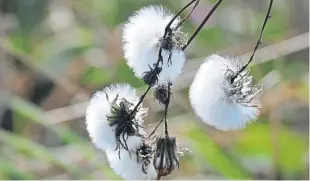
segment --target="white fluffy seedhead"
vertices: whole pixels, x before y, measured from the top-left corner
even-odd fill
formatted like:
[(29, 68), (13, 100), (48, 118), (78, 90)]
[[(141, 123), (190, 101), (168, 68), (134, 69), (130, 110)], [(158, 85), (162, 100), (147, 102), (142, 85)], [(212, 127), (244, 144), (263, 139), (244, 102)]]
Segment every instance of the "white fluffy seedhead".
[[(134, 106), (139, 101), (139, 97), (137, 97), (135, 89), (130, 86), (126, 84), (116, 84), (103, 89), (102, 91), (97, 91), (91, 99), (86, 112), (86, 120), (87, 130), (90, 136), (93, 143), (99, 148), (103, 150), (110, 149), (116, 149), (119, 145), (117, 144), (117, 140), (115, 136), (116, 125), (110, 126), (108, 117), (113, 116), (112, 111), (112, 105), (119, 105), (121, 101), (125, 100), (133, 104), (131, 108), (132, 110)], [(142, 138), (139, 136), (129, 136), (126, 142), (129, 150), (130, 150), (142, 144)], [(135, 119), (138, 125), (142, 126), (143, 122), (142, 118), (146, 115), (146, 109), (141, 106), (138, 109)], [(138, 126), (138, 131), (141, 135), (145, 134), (144, 130)], [(122, 144), (125, 144), (122, 138), (121, 140)], [(127, 136), (125, 133), (124, 137), (126, 140)]]
[(193, 108), (197, 115), (201, 118), (203, 122), (222, 130), (235, 130), (243, 128), (247, 123), (256, 119), (259, 114), (259, 103), (254, 101), (253, 99), (262, 89), (262, 85), (252, 85), (252, 76), (249, 76), (249, 70), (245, 70), (238, 75), (236, 79), (231, 83), (232, 78), (242, 66), (239, 60), (228, 57), (224, 58), (218, 55), (212, 55), (207, 57), (204, 63), (200, 67), (190, 88), (190, 101)]
[[(163, 46), (162, 39), (165, 31), (165, 27), (173, 17), (174, 15), (162, 7), (160, 6), (150, 6), (141, 9), (134, 14), (125, 25), (123, 30), (124, 54), (126, 60), (128, 64), (133, 70), (138, 78), (143, 78), (144, 73), (150, 70), (150, 66), (151, 68), (157, 62), (158, 58), (158, 54), (160, 46)], [(163, 65), (162, 70), (158, 78), (158, 83), (163, 83), (169, 81), (173, 83), (181, 72), (185, 61), (185, 56), (183, 51), (181, 50), (182, 42), (184, 42), (183, 36), (184, 34), (177, 29), (174, 33), (173, 40), (176, 42), (172, 49), (171, 65), (168, 63), (169, 51), (163, 49), (162, 53), (163, 59)], [(178, 17), (172, 24), (171, 28), (175, 27), (180, 20)]]
[[(109, 162), (110, 166), (115, 172), (117, 174), (126, 180), (155, 180), (157, 173), (152, 163), (153, 157), (150, 153), (150, 155), (142, 155), (139, 153), (145, 153), (145, 150), (141, 150), (141, 147), (136, 147), (138, 148), (129, 155), (127, 151), (122, 149), (120, 153), (120, 160), (118, 153), (112, 150), (107, 150), (106, 153), (107, 159)], [(137, 151), (141, 151), (139, 152), (137, 154)]]

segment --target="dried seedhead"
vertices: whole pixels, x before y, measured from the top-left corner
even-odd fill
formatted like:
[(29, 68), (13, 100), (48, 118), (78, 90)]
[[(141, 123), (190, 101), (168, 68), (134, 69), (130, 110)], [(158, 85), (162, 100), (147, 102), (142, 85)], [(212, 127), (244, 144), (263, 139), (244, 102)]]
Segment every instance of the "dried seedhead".
[(154, 98), (159, 101), (160, 104), (162, 105), (166, 105), (169, 101), (168, 95), (170, 94), (170, 95), (172, 94), (171, 91), (168, 90), (168, 86), (163, 84), (161, 85), (159, 85), (155, 88), (154, 93)]
[[(252, 76), (249, 75), (250, 72), (248, 68), (238, 74), (238, 71), (235, 72), (229, 69), (228, 69), (226, 73), (225, 74), (225, 78), (230, 84), (229, 88), (226, 93), (232, 100), (245, 106), (254, 107), (257, 105), (251, 103), (252, 99), (260, 92), (262, 91), (262, 85), (260, 84), (256, 85), (252, 85)], [(236, 78), (232, 81), (234, 82), (231, 81), (233, 77), (235, 77), (236, 75)]]
[(176, 166), (179, 167), (178, 148), (177, 150), (176, 139), (175, 137), (166, 136), (162, 136), (157, 138), (156, 143), (156, 148), (155, 157), (153, 163), (154, 166), (157, 172), (157, 179), (159, 179), (163, 176), (169, 175), (174, 169)]
[(186, 43), (186, 34), (178, 30), (171, 30), (167, 35), (165, 38), (162, 38), (158, 41), (160, 41), (160, 47), (167, 51), (172, 52), (174, 50), (181, 50), (182, 48)]
[(154, 151), (151, 145), (152, 144), (150, 144), (145, 141), (144, 141), (142, 146), (138, 149), (137, 149), (136, 153), (137, 157), (137, 161), (138, 163), (142, 163), (142, 169), (143, 173), (147, 174), (146, 169), (147, 171), (148, 167), (152, 160), (154, 156)]
[(158, 78), (159, 74), (161, 71), (162, 70), (161, 67), (155, 66), (154, 67), (156, 68), (153, 68), (149, 66), (150, 70), (146, 72), (143, 73), (143, 78), (142, 78), (145, 84), (149, 85), (153, 85), (157, 83), (158, 82)]
[(139, 134), (139, 126), (138, 122), (135, 118), (136, 113), (135, 111), (132, 115), (132, 109), (134, 106), (134, 104), (123, 98), (124, 99), (117, 100), (118, 96), (116, 96), (116, 98), (112, 101), (111, 112), (111, 116), (107, 116), (108, 122), (110, 126), (116, 126), (115, 130), (115, 138), (117, 141), (117, 146), (115, 150), (120, 149), (121, 145), (124, 149), (128, 150), (127, 142), (126, 142), (129, 136), (142, 136), (140, 135)]

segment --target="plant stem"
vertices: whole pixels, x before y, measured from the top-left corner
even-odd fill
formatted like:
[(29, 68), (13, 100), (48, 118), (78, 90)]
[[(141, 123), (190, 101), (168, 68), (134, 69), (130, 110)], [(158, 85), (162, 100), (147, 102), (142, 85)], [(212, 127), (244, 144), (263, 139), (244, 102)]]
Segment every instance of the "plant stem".
[(183, 50), (185, 50), (192, 41), (200, 31), (202, 28), (212, 15), (221, 3), (224, 0), (218, 0), (217, 2), (211, 10), (206, 16), (199, 26), (190, 38), (186, 44), (182, 49)]
[(258, 49), (259, 45), (261, 45), (261, 41), (263, 33), (264, 30), (268, 20), (269, 19), (272, 17), (270, 15), (273, 2), (273, 0), (270, 0), (270, 1), (267, 13), (261, 30), (260, 33), (258, 40), (251, 56), (248, 62), (243, 66), (242, 67), (238, 72), (231, 80), (232, 83), (238, 75), (247, 68), (247, 66), (251, 63), (253, 59), (257, 49)]
[(168, 85), (168, 94), (167, 103), (165, 105), (164, 119), (165, 123), (165, 136), (169, 136), (168, 130), (168, 126), (167, 119), (168, 109), (170, 101), (171, 87), (172, 83), (169, 82)]
[[(177, 29), (183, 24), (192, 13), (195, 9), (199, 3), (200, 1), (201, 0), (196, 0), (196, 2), (192, 9), (191, 10), (187, 15), (186, 17), (182, 19), (174, 29), (176, 30)], [(191, 4), (193, 2), (192, 0)]]

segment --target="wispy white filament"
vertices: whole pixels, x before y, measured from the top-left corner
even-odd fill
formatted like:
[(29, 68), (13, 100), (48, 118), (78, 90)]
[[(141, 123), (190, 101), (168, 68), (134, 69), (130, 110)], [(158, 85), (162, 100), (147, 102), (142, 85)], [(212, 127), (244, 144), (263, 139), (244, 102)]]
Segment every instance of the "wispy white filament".
[[(135, 89), (130, 86), (126, 84), (116, 84), (103, 89), (102, 91), (97, 91), (91, 99), (86, 112), (86, 120), (87, 130), (90, 136), (93, 143), (99, 148), (103, 150), (109, 149), (113, 149), (113, 150), (117, 147), (114, 129), (115, 131), (116, 126), (109, 126), (107, 116), (111, 116), (111, 104), (118, 94), (117, 104), (123, 98), (135, 104), (139, 101), (139, 97), (137, 97)], [(142, 141), (141, 137), (135, 136), (128, 136), (127, 144), (129, 149), (135, 148), (140, 145)], [(140, 107), (136, 115), (136, 119), (141, 126), (143, 123), (142, 117), (144, 116), (146, 111), (144, 108)], [(145, 134), (143, 129), (139, 129), (139, 134)]]
[(246, 70), (240, 73), (242, 74), (236, 78), (233, 84), (231, 84), (231, 77), (241, 68), (242, 64), (237, 59), (229, 58), (230, 57), (224, 58), (218, 55), (213, 55), (208, 57), (200, 67), (190, 88), (190, 101), (193, 108), (196, 113), (202, 120), (202, 121), (219, 129), (224, 130), (235, 130), (243, 128), (247, 123), (256, 119), (259, 114), (259, 104), (253, 100), (255, 96), (261, 89), (261, 85), (253, 86), (252, 83), (252, 77), (248, 75), (250, 71)]
[(155, 169), (152, 163), (152, 159), (151, 162), (148, 166), (145, 174), (142, 170), (142, 163), (137, 161), (137, 157), (136, 153), (132, 153), (130, 157), (128, 152), (122, 149), (120, 153), (120, 160), (119, 157), (118, 152), (111, 150), (107, 150), (106, 153), (107, 159), (109, 162), (110, 166), (115, 172), (117, 174), (126, 180), (153, 180), (156, 178), (157, 174)]
[[(160, 6), (150, 6), (141, 9), (134, 14), (125, 25), (123, 30), (124, 54), (126, 60), (128, 64), (133, 70), (135, 72), (136, 76), (142, 78), (144, 73), (150, 70), (149, 66), (153, 68), (153, 64), (157, 62), (158, 58), (158, 54), (160, 46), (160, 40), (164, 34), (166, 25), (167, 25), (174, 15), (162, 7)], [(171, 60), (172, 64), (170, 66), (167, 61), (169, 56), (169, 52), (164, 49), (162, 53), (164, 62), (163, 64), (162, 71), (159, 76), (159, 80), (158, 83), (164, 83), (168, 81), (174, 82), (178, 76), (181, 72), (185, 61), (185, 56), (182, 50), (178, 49), (172, 49), (172, 55)], [(180, 20), (179, 18), (174, 21), (171, 27), (175, 27)]]

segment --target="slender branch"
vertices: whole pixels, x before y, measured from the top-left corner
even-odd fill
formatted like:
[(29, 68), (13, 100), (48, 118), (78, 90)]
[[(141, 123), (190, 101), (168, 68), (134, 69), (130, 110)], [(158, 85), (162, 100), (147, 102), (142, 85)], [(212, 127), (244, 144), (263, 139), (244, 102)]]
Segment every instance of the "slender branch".
[(182, 19), (174, 29), (178, 29), (187, 19), (192, 13), (195, 9), (199, 3), (200, 1), (201, 0), (196, 0), (196, 2), (192, 9), (191, 10), (187, 15), (186, 17)]
[(164, 119), (165, 123), (165, 136), (169, 136), (168, 129), (167, 117), (169, 104), (170, 102), (171, 91), (171, 87), (172, 83), (169, 82), (168, 85), (168, 94), (167, 103), (165, 105)]
[(137, 110), (139, 106), (140, 106), (144, 99), (147, 94), (152, 86), (153, 85), (149, 85), (145, 92), (144, 93), (140, 98), (139, 101), (134, 108), (130, 115), (131, 116), (135, 115), (134, 114)]
[(267, 22), (271, 17), (270, 15), (273, 2), (273, 0), (270, 0), (270, 1), (267, 13), (261, 30), (260, 33), (259, 37), (252, 54), (248, 62), (243, 66), (242, 67), (238, 72), (232, 79), (231, 82), (233, 82), (238, 75), (247, 68), (247, 66), (251, 63), (253, 59), (257, 49), (258, 49), (259, 45), (263, 44), (261, 42), (261, 41), (263, 33), (264, 30), (267, 23)]
[(191, 1), (180, 10), (170, 21), (167, 25), (165, 29), (165, 33), (163, 38), (166, 38), (168, 32), (171, 32), (171, 26), (172, 24), (179, 15), (187, 8), (196, 1), (198, 0), (193, 0)]
[(164, 117), (163, 117), (160, 122), (159, 122), (155, 128), (150, 134), (148, 137), (149, 138), (153, 135), (161, 124), (164, 120)]
[(195, 31), (186, 44), (182, 49), (183, 50), (185, 50), (192, 41), (200, 31), (202, 28), (212, 15), (221, 3), (224, 0), (218, 0), (217, 2), (211, 10), (206, 16), (199, 26)]
[(170, 81), (168, 84), (168, 92), (167, 103), (165, 104), (165, 108), (163, 117), (162, 118), (155, 128), (150, 134), (148, 137), (149, 138), (154, 134), (163, 121), (165, 121), (165, 135), (168, 136), (169, 136), (168, 131), (168, 126), (167, 119), (168, 109), (170, 101), (171, 93), (171, 87), (172, 83)]

